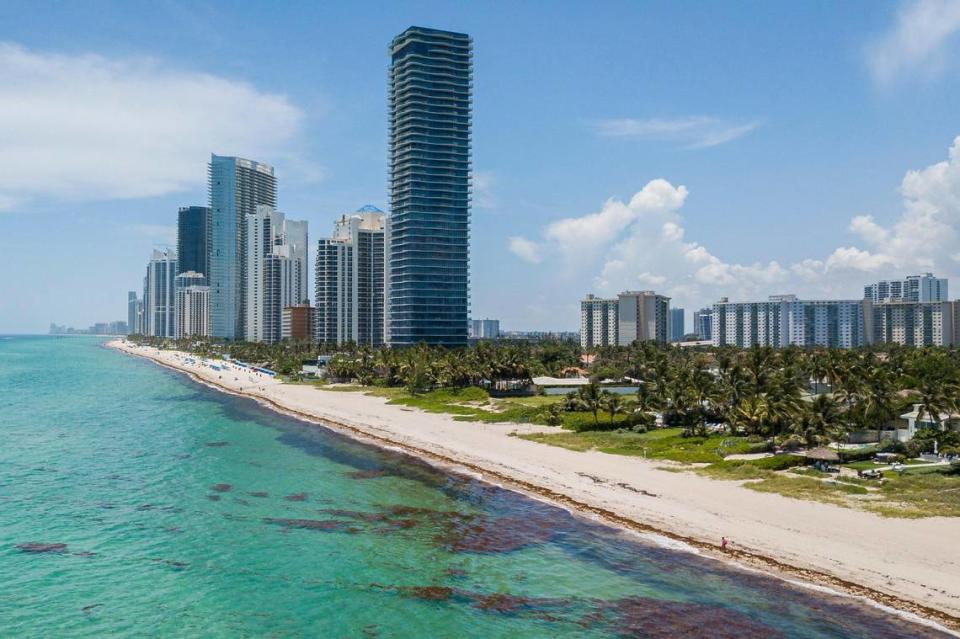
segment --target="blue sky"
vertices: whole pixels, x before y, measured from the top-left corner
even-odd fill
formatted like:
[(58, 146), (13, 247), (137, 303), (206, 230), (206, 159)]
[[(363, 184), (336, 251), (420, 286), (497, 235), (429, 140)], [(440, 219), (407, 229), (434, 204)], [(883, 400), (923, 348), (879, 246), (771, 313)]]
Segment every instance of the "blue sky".
[(51, 321), (79, 326), (125, 317), (126, 290), (138, 289), (151, 248), (172, 242), (177, 206), (205, 203), (205, 164), (211, 152), (240, 155), (275, 164), (279, 176), (279, 209), (310, 222), (311, 239), (328, 235), (335, 217), (369, 203), (387, 209), (387, 42), (410, 24), (469, 32), (475, 47), (474, 147), (475, 191), (471, 247), (473, 316), (501, 318), (504, 330), (576, 330), (579, 299), (588, 292), (611, 294), (627, 288), (656, 288), (690, 311), (725, 295), (741, 300), (789, 291), (812, 297), (859, 298), (865, 282), (925, 270), (960, 275), (960, 109), (960, 1), (831, 2), (363, 3), (124, 2), (44, 3), (3, 0), (0, 7), (0, 239), (5, 267), (0, 283), (0, 332), (43, 332)]

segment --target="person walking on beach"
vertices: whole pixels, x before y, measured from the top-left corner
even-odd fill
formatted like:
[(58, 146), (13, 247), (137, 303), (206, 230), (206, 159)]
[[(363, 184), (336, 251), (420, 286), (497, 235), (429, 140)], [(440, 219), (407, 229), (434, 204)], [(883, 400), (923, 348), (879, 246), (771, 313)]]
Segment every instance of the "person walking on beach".
[(726, 552), (727, 550), (728, 540), (724, 535), (721, 539), (721, 541), (720, 545), (721, 551)]

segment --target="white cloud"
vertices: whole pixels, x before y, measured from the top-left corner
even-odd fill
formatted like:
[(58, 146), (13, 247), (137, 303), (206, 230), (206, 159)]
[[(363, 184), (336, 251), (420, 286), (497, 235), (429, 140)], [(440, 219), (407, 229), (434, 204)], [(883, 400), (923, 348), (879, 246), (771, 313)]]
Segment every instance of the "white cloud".
[(645, 216), (652, 219), (664, 213), (677, 210), (683, 203), (688, 195), (685, 186), (673, 187), (667, 180), (658, 179), (650, 182), (627, 203), (612, 198), (607, 201), (599, 212), (576, 218), (562, 219), (549, 225), (545, 231), (546, 238), (557, 244), (560, 251), (568, 257), (578, 259), (583, 256), (588, 256), (607, 245), (627, 228)]
[(860, 215), (853, 218), (849, 224), (848, 229), (859, 236), (866, 241), (872, 243), (879, 243), (884, 242), (887, 238), (887, 231), (875, 222), (873, 216), (867, 215)]
[(930, 270), (944, 277), (960, 277), (960, 149), (960, 137), (955, 138), (947, 160), (905, 174), (899, 190), (903, 197), (903, 211), (898, 219), (885, 227), (868, 214), (852, 217), (848, 229), (861, 245), (839, 246), (822, 258), (812, 257), (785, 265), (773, 259), (746, 264), (724, 261), (703, 244), (689, 240), (680, 213), (689, 192), (660, 178), (649, 182), (626, 203), (613, 197), (605, 202), (599, 211), (550, 223), (543, 229), (543, 244), (523, 240), (537, 247), (537, 256), (563, 261), (580, 269), (596, 266), (595, 291), (607, 295), (642, 284), (672, 296), (678, 305), (687, 306), (711, 303), (722, 295), (737, 299), (766, 299), (767, 295), (792, 292), (807, 297), (855, 299), (860, 296), (864, 284), (883, 277), (901, 276)]
[(496, 179), (495, 171), (487, 170), (482, 170), (473, 172), (472, 181), (472, 202), (477, 208), (486, 209), (497, 209), (498, 203), (494, 190)]
[(866, 49), (867, 62), (875, 79), (882, 83), (888, 83), (907, 73), (916, 73), (923, 77), (932, 77), (941, 71), (950, 57), (950, 46), (960, 28), (960, 0), (913, 0), (902, 4), (895, 23), (890, 30), (869, 44)]
[(284, 96), (262, 92), (247, 83), (202, 73), (168, 68), (156, 60), (142, 58), (112, 59), (90, 54), (74, 56), (31, 51), (14, 44), (0, 42), (0, 166), (0, 202), (45, 198), (83, 200), (156, 196), (202, 185), (206, 179), (205, 164), (211, 152), (248, 156), (267, 161), (297, 162), (294, 142), (303, 114)]
[(511, 236), (508, 241), (510, 251), (520, 258), (531, 263), (538, 263), (542, 261), (539, 244), (519, 236)]
[(753, 121), (736, 123), (713, 117), (703, 116), (689, 116), (669, 119), (661, 118), (640, 119), (628, 118), (618, 118), (602, 120), (595, 123), (596, 132), (602, 136), (673, 142), (681, 144), (685, 148), (691, 149), (712, 147), (731, 141), (748, 134), (760, 126), (761, 121)]

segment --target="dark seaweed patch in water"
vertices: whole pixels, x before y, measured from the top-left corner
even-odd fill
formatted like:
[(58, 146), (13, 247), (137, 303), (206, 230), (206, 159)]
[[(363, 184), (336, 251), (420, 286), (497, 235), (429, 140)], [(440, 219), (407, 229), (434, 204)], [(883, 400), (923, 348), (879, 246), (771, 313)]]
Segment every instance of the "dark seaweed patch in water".
[(582, 622), (585, 627), (593, 627), (599, 624), (610, 628), (621, 637), (680, 637), (722, 639), (773, 639), (784, 636), (779, 630), (755, 620), (741, 613), (720, 607), (691, 602), (668, 601), (643, 597), (630, 597), (608, 602), (599, 602), (597, 611), (584, 617)]
[(453, 588), (441, 586), (417, 586), (415, 587), (410, 587), (405, 591), (411, 596), (420, 599), (431, 601), (444, 601), (452, 598), (455, 592)]
[(338, 520), (317, 520), (285, 518), (268, 518), (262, 519), (266, 523), (279, 525), (288, 529), (292, 528), (331, 532), (343, 532), (354, 533), (359, 531), (346, 522)]
[(189, 567), (189, 564), (185, 562), (175, 560), (159, 558), (153, 558), (150, 560), (156, 563), (160, 563), (168, 566), (177, 570), (182, 570)]
[(532, 608), (536, 605), (537, 600), (528, 597), (508, 594), (509, 593), (496, 593), (487, 595), (474, 595), (474, 606), (479, 609), (487, 611), (502, 613), (515, 613)]
[(211, 486), (211, 490), (218, 492), (228, 492), (232, 490), (232, 485), (227, 483), (218, 483)]
[(269, 496), (269, 493), (264, 491), (255, 491), (246, 493), (250, 496), (260, 498), (265, 498)]
[(146, 511), (154, 509), (155, 506), (152, 504), (146, 503), (148, 504), (142, 504), (136, 507), (135, 510), (138, 511)]
[(318, 509), (317, 512), (337, 517), (342, 517), (361, 521), (372, 522), (378, 522), (387, 520), (387, 515), (380, 513), (331, 508), (326, 508), (322, 509)]
[(308, 493), (302, 492), (300, 493), (290, 494), (285, 497), (286, 500), (296, 502), (301, 502), (305, 501), (308, 497)]
[(207, 442), (205, 445), (208, 447), (224, 447), (229, 445), (229, 441), (213, 441), (211, 442)]
[(345, 473), (347, 477), (358, 480), (376, 478), (384, 476), (389, 473), (383, 469), (370, 469), (368, 470), (359, 470)]
[(16, 546), (21, 552), (38, 554), (41, 553), (64, 553), (67, 549), (67, 544), (61, 543), (51, 543), (29, 542), (27, 543), (23, 543)]
[(219, 501), (221, 500), (221, 496), (216, 494), (207, 494), (207, 499), (211, 501)]
[(559, 527), (556, 518), (533, 514), (525, 517), (515, 516), (492, 518), (477, 516), (463, 516), (449, 519), (446, 532), (437, 539), (440, 543), (453, 552), (498, 553), (510, 552), (529, 546), (548, 542), (566, 527)]

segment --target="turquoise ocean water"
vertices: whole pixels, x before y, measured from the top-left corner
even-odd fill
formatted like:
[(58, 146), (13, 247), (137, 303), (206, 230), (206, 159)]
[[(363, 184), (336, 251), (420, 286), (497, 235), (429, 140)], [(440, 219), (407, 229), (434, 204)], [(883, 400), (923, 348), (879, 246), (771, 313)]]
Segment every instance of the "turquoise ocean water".
[(106, 349), (96, 338), (0, 337), (0, 637), (594, 637), (871, 637), (946, 637), (851, 599), (824, 595), (679, 551), (666, 549), (473, 479), (442, 472), (403, 455), (358, 444), (326, 430), (272, 413), (251, 401), (226, 396), (151, 363)]

